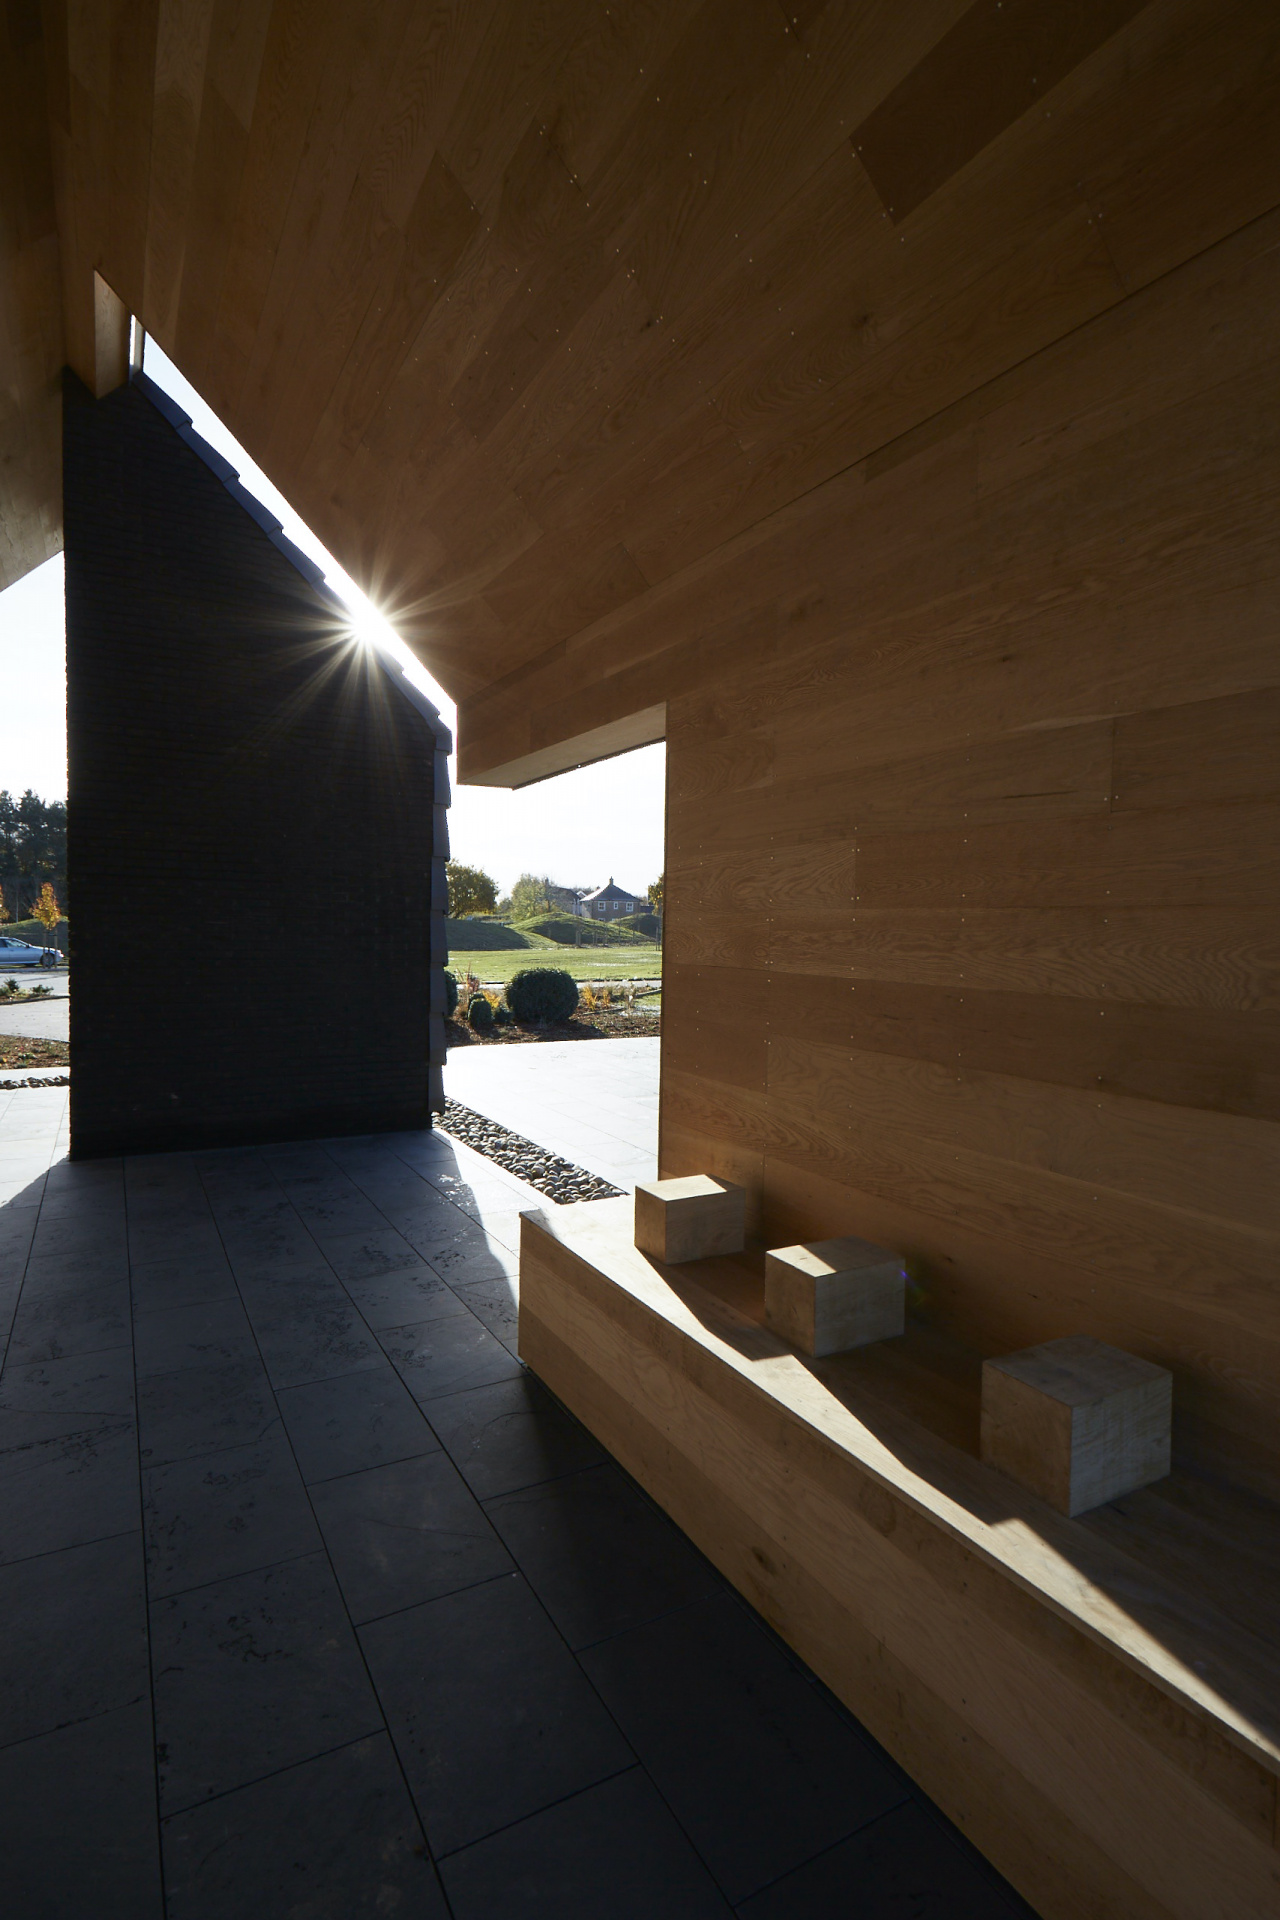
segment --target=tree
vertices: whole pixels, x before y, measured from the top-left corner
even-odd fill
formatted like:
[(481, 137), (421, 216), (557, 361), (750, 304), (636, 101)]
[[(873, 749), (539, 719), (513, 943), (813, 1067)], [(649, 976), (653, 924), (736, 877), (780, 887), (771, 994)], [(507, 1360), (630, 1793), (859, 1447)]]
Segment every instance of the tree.
[(0, 790), (0, 880), (5, 884), (10, 910), (20, 914), (24, 900), (33, 898), (45, 880), (65, 888), (66, 862), (66, 805), (61, 802), (46, 803), (29, 788), (18, 800), (8, 790)]
[(46, 929), (46, 945), (50, 944), (61, 917), (61, 911), (52, 884), (46, 881), (42, 886), (39, 897), (33, 909), (33, 917)]
[(517, 919), (529, 918), (537, 914), (547, 912), (552, 907), (551, 882), (548, 876), (538, 876), (528, 873), (523, 873), (512, 888), (510, 897), (512, 916)]
[(446, 865), (449, 915), (455, 918), (471, 914), (493, 914), (497, 905), (497, 888), (492, 878), (481, 869), (451, 859)]
[(11, 919), (11, 914), (5, 901), (3, 886), (0, 886), (0, 926)]
[(659, 875), (657, 879), (649, 884), (647, 891), (647, 896), (655, 911), (660, 915), (663, 909), (665, 873)]

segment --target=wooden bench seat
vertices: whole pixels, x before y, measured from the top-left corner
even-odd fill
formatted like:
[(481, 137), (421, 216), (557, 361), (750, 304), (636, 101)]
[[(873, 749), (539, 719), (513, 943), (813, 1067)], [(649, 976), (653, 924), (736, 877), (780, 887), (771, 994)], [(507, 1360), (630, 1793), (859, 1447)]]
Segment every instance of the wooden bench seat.
[(629, 1200), (525, 1215), (521, 1247), (520, 1352), (529, 1363), (1043, 1915), (1224, 1920), (1280, 1913), (1277, 1784), (1280, 1773), (1280, 1529), (1275, 1509), (1247, 1495), (1183, 1474), (1072, 1521), (977, 1460), (980, 1359), (913, 1325), (902, 1340), (815, 1362), (798, 1356), (763, 1326), (763, 1253), (664, 1267), (633, 1247)]

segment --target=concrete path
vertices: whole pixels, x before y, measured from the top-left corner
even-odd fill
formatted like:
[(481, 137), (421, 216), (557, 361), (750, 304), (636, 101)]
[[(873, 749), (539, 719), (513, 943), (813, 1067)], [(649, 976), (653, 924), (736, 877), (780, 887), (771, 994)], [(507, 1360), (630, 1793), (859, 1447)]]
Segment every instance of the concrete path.
[(446, 1092), (475, 1110), (625, 1190), (657, 1177), (660, 1040), (653, 1038), (464, 1047), (451, 1050), (445, 1073)]
[(0, 1002), (0, 1036), (28, 1039), (34, 1038), (69, 1041), (69, 1000), (65, 994), (55, 994), (55, 998), (45, 1001), (27, 1002), (13, 1007)]
[[(540, 1198), (442, 1134), (424, 1133), (67, 1163), (61, 1090), (0, 1096), (0, 1910), (18, 1920), (359, 1920), (818, 1920), (856, 1912), (862, 1920), (1016, 1920), (1028, 1910), (516, 1357), (517, 1213)], [(574, 1055), (610, 1057), (627, 1043), (572, 1044)]]

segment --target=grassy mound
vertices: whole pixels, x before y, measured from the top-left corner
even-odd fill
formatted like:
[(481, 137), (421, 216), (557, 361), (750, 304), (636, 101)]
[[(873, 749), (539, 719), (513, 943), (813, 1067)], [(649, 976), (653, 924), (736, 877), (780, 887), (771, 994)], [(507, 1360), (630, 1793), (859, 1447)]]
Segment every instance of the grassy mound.
[(524, 949), (550, 944), (533, 938), (507, 923), (486, 917), (460, 919), (446, 918), (446, 936), (450, 951), (463, 951), (467, 952)]
[(639, 912), (632, 915), (622, 916), (614, 925), (637, 933), (651, 941), (659, 934), (659, 921), (657, 915), (651, 912)]
[(514, 924), (520, 931), (551, 944), (566, 946), (607, 946), (637, 946), (653, 944), (638, 933), (603, 922), (598, 922), (565, 914), (552, 913), (534, 917)]

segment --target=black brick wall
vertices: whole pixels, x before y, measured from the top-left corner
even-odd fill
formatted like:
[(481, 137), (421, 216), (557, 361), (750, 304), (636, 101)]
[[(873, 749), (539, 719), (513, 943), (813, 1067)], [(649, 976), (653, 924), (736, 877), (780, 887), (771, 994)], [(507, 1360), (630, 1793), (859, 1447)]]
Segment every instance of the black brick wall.
[(71, 1152), (83, 1156), (428, 1126), (440, 1093), (447, 731), (410, 701), (374, 657), (342, 635), (334, 607), (216, 456), (185, 427), (185, 417), (142, 381), (97, 402), (69, 375), (64, 420), (71, 928)]

